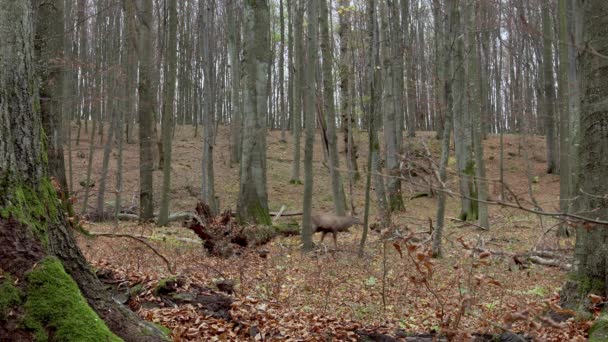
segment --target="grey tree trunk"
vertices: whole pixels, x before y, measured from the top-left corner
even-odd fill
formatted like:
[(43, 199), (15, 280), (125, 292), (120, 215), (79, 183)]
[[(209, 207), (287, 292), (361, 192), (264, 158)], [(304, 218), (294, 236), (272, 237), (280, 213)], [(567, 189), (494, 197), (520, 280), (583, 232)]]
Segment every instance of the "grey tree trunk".
[(442, 8), (444, 8), (441, 1), (437, 0), (433, 0), (432, 4), (434, 23), (435, 43), (435, 54), (434, 58), (435, 68), (434, 88), (435, 92), (435, 100), (437, 109), (436, 122), (436, 139), (442, 139), (442, 133), (445, 126), (445, 112), (446, 110), (444, 88), (445, 71), (444, 58), (444, 44), (445, 24), (441, 18)]
[(301, 184), (300, 177), (300, 148), (301, 138), (302, 116), (302, 99), (304, 96), (304, 62), (303, 58), (304, 52), (303, 41), (304, 43), (303, 28), (303, 21), (304, 11), (303, 0), (295, 0), (291, 7), (295, 9), (294, 28), (295, 59), (294, 84), (294, 99), (293, 120), (292, 127), (294, 143), (294, 158), (292, 166), (292, 170), (290, 183), (295, 184)]
[[(473, 149), (471, 117), (468, 100), (466, 96), (466, 92), (469, 77), (468, 73), (469, 65), (465, 61), (469, 54), (476, 52), (467, 50), (468, 45), (465, 46), (466, 34), (460, 39), (456, 40), (457, 48), (463, 52), (455, 54), (456, 59), (454, 86), (452, 89), (453, 93), (455, 110), (453, 112), (453, 117), (455, 152), (457, 164), (461, 198), (461, 208), (460, 219), (465, 220), (477, 220), (477, 202), (470, 200), (476, 197), (473, 179), (475, 175), (475, 163), (473, 159)], [(458, 2), (462, 12), (466, 14), (467, 6), (474, 6), (470, 3)], [(458, 24), (461, 28), (461, 32), (465, 31), (467, 23), (463, 20), (459, 20)]]
[(268, 71), (270, 67), (270, 47), (269, 34), (270, 26), (268, 4), (268, 0), (246, 0), (245, 5), (244, 17), (245, 23), (244, 31), (245, 67), (244, 111), (243, 134), (240, 176), (240, 188), (237, 209), (238, 220), (264, 224), (270, 224), (266, 184), (266, 118), (268, 106)]
[(407, 94), (408, 98), (407, 103), (407, 121), (406, 119), (407, 133), (407, 137), (414, 137), (416, 133), (416, 120), (417, 104), (415, 68), (413, 41), (413, 33), (411, 29), (410, 6), (410, 0), (401, 0), (401, 11), (403, 39), (406, 45), (405, 65), (407, 69), (406, 78)]
[(208, 204), (212, 214), (217, 214), (219, 209), (217, 201), (215, 197), (214, 176), (213, 155), (213, 150), (215, 138), (215, 129), (216, 115), (214, 107), (216, 100), (216, 70), (214, 58), (215, 42), (214, 16), (215, 6), (215, 0), (207, 0), (207, 3), (200, 9), (204, 12), (200, 15), (202, 19), (201, 35), (206, 35), (202, 45), (204, 60), (204, 90), (203, 101), (204, 105), (203, 122), (203, 127), (202, 186), (202, 198), (204, 202)]
[(283, 0), (279, 0), (279, 4), (280, 38), (280, 43), (278, 68), (279, 96), (279, 105), (280, 111), (279, 115), (281, 127), (281, 142), (286, 142), (287, 116), (284, 87), (285, 79), (284, 73), (285, 67), (285, 35), (284, 12), (284, 7)]
[(435, 257), (442, 257), (442, 239), (444, 227), (446, 203), (445, 183), (447, 180), (447, 167), (449, 158), (451, 133), (454, 114), (457, 109), (453, 91), (453, 87), (456, 75), (456, 61), (462, 61), (462, 43), (455, 42), (462, 32), (459, 32), (459, 26), (460, 17), (458, 0), (448, 0), (446, 4), (446, 25), (447, 29), (444, 50), (446, 73), (446, 77), (444, 81), (444, 87), (445, 101), (447, 108), (445, 115), (445, 123), (442, 138), (442, 149), (439, 170), (440, 190), (437, 197), (437, 206), (436, 227), (433, 235), (432, 248), (432, 252)]
[(385, 77), (385, 82), (383, 102), (384, 103), (383, 120), (384, 141), (386, 154), (387, 183), (388, 199), (388, 206), (391, 212), (404, 209), (404, 205), (401, 190), (399, 159), (399, 153), (400, 151), (398, 137), (401, 130), (397, 116), (402, 115), (400, 103), (401, 97), (399, 85), (399, 78), (402, 78), (402, 73), (400, 73), (402, 62), (399, 49), (399, 37), (391, 34), (391, 28), (395, 28), (394, 23), (399, 18), (395, 16), (395, 5), (393, 1), (387, 1), (386, 11), (382, 17), (383, 45), (383, 49)]
[(152, 86), (153, 50), (153, 34), (152, 30), (153, 20), (153, 7), (152, 0), (143, 0), (141, 16), (139, 18), (139, 40), (135, 45), (139, 48), (138, 52), (139, 58), (139, 83), (138, 87), (139, 95), (138, 113), (139, 121), (139, 142), (140, 150), (139, 154), (140, 160), (139, 170), (140, 196), (140, 221), (146, 221), (152, 219), (154, 206), (153, 197), (153, 179), (154, 157), (153, 153), (154, 141), (153, 135), (155, 99), (154, 87)]
[(135, 2), (132, 0), (123, 0), (123, 7), (124, 9), (126, 37), (128, 42), (129, 42), (126, 49), (127, 53), (126, 60), (126, 90), (127, 104), (125, 116), (125, 132), (121, 132), (118, 134), (125, 134), (127, 144), (133, 143), (132, 137), (133, 135), (133, 118), (135, 115), (136, 108), (137, 74), (138, 67), (137, 48), (137, 36), (135, 9)]
[(390, 226), (391, 219), (386, 196), (385, 186), (380, 163), (380, 145), (377, 133), (381, 116), (381, 107), (382, 87), (381, 83), (382, 77), (380, 55), (380, 40), (376, 5), (374, 1), (368, 2), (370, 20), (368, 29), (370, 33), (370, 56), (370, 60), (368, 69), (369, 83), (370, 81), (369, 92), (370, 103), (369, 106), (369, 133), (370, 141), (369, 152), (371, 156), (371, 164), (375, 191), (379, 214), (382, 219), (382, 226), (386, 228)]
[[(568, 212), (571, 201), (569, 154), (570, 137), (569, 126), (569, 117), (568, 98), (570, 97), (569, 90), (568, 74), (569, 62), (568, 57), (569, 53), (568, 34), (568, 23), (567, 0), (558, 0), (558, 19), (559, 41), (558, 97), (559, 115), (559, 134), (560, 144), (559, 153), (560, 185), (560, 211), (565, 213)], [(567, 224), (561, 224), (557, 231), (557, 236), (565, 237), (570, 235)]]
[(163, 226), (168, 224), (169, 208), (169, 196), (171, 189), (171, 175), (172, 143), (173, 123), (175, 115), (174, 107), (175, 99), (175, 91), (177, 60), (177, 28), (178, 24), (177, 5), (177, 0), (170, 0), (168, 3), (168, 14), (169, 20), (166, 61), (165, 69), (166, 73), (164, 89), (164, 97), (162, 109), (162, 124), (163, 164), (163, 179), (160, 208), (158, 220), (158, 224)]
[(237, 7), (237, 0), (231, 0), (227, 5), (228, 15), (232, 20), (228, 32), (228, 52), (230, 60), (231, 83), (231, 113), (232, 127), (231, 131), (232, 135), (231, 146), (231, 165), (237, 164), (240, 160), (241, 148), (242, 112), (242, 105), (240, 90), (241, 75), (240, 71), (241, 67), (239, 54), (240, 54), (241, 37), (240, 22), (240, 11)]
[(338, 11), (340, 20), (338, 33), (340, 38), (340, 59), (339, 64), (340, 92), (340, 106), (343, 135), (343, 140), (345, 148), (347, 162), (350, 175), (348, 176), (355, 180), (359, 178), (358, 167), (356, 157), (356, 147), (353, 140), (354, 118), (352, 112), (354, 107), (351, 103), (353, 98), (351, 91), (351, 80), (354, 84), (354, 77), (353, 62), (350, 57), (349, 44), (351, 33), (351, 21), (350, 0), (339, 0), (338, 4), (342, 10)]
[(315, 116), (316, 108), (315, 104), (316, 94), (316, 70), (318, 62), (318, 8), (319, 6), (318, 1), (325, 1), (323, 0), (308, 0), (307, 17), (308, 21), (307, 40), (306, 68), (305, 79), (306, 89), (304, 105), (305, 145), (304, 170), (305, 174), (304, 183), (303, 213), (302, 224), (302, 239), (304, 251), (309, 251), (313, 248), (312, 237), (312, 223), (311, 219), (312, 211), (313, 171), (312, 167), (315, 130)]
[[(0, 21), (2, 25), (0, 32), (0, 123), (0, 194), (0, 243), (5, 247), (0, 252), (0, 268), (15, 280), (15, 286), (21, 286), (21, 302), (26, 303), (40, 296), (40, 290), (57, 299), (42, 303), (37, 312), (44, 315), (50, 310), (62, 310), (62, 298), (58, 294), (68, 293), (71, 299), (65, 299), (66, 305), (79, 305), (75, 310), (80, 317), (66, 317), (71, 320), (78, 320), (87, 326), (87, 331), (67, 330), (63, 320), (42, 318), (35, 313), (29, 316), (39, 327), (38, 336), (62, 340), (65, 334), (76, 340), (84, 340), (93, 336), (96, 340), (119, 341), (117, 335), (127, 341), (159, 341), (168, 339), (160, 330), (142, 321), (130, 310), (118, 304), (106, 293), (102, 284), (95, 276), (79, 249), (67, 223), (67, 218), (50, 178), (46, 162), (45, 138), (43, 132), (34, 62), (33, 21), (31, 1), (8, 0), (0, 3)], [(51, 271), (58, 283), (45, 283), (43, 290), (35, 279)], [(27, 305), (23, 305), (16, 314), (28, 314)], [(100, 318), (107, 322), (108, 326), (100, 322)], [(49, 336), (49, 331), (54, 331), (55, 335)], [(42, 18), (46, 21), (52, 18)]]
[(476, 25), (476, 21), (477, 13), (473, 5), (468, 12), (468, 29), (469, 57), (468, 94), (469, 108), (471, 119), (472, 130), (475, 159), (475, 184), (477, 195), (477, 202), (479, 226), (488, 230), (489, 226), (487, 199), (487, 184), (483, 145), (483, 119), (482, 110), (485, 109), (485, 93), (483, 89), (482, 70), (481, 56), (482, 48), (480, 38), (477, 33), (479, 30)]
[[(77, 19), (81, 24), (78, 29), (79, 40), (78, 47), (78, 58), (81, 63), (85, 63), (87, 56), (87, 34), (86, 30), (87, 26), (87, 21), (85, 15), (85, 11), (87, 0), (78, 0), (77, 9)], [(79, 146), (82, 124), (82, 119), (86, 110), (84, 107), (89, 105), (85, 102), (80, 102), (86, 99), (84, 90), (86, 78), (86, 71), (81, 66), (80, 70), (82, 75), (78, 80), (78, 96), (79, 100), (78, 109), (76, 116), (77, 124), (78, 128), (76, 138), (76, 146)]]
[(334, 96), (334, 79), (332, 69), (334, 61), (331, 49), (329, 25), (329, 19), (328, 0), (320, 0), (320, 22), (321, 48), (323, 59), (322, 69), (323, 77), (323, 87), (325, 120), (327, 128), (327, 138), (329, 159), (329, 167), (335, 213), (341, 216), (345, 214), (345, 209), (346, 201), (341, 176), (339, 170), (339, 159), (336, 132), (336, 120)]
[(35, 32), (36, 37), (35, 46), (40, 74), (40, 107), (44, 131), (47, 139), (48, 165), (50, 174), (61, 186), (61, 191), (66, 195), (68, 190), (63, 148), (64, 144), (64, 136), (62, 107), (64, 100), (61, 93), (64, 85), (64, 69), (67, 62), (63, 57), (64, 45), (64, 8), (62, 0), (54, 0), (50, 3), (46, 3), (36, 0), (37, 14)]
[(375, 90), (377, 78), (376, 76), (379, 51), (373, 51), (379, 47), (376, 43), (377, 38), (376, 25), (376, 4), (375, 0), (366, 0), (367, 10), (367, 26), (369, 41), (369, 63), (368, 65), (370, 100), (368, 116), (369, 140), (369, 150), (367, 162), (367, 169), (365, 195), (365, 208), (363, 232), (361, 237), (358, 255), (364, 257), (364, 250), (367, 238), (369, 223), (369, 216), (371, 197), (370, 193), (372, 173), (376, 170), (374, 169), (373, 144), (379, 145), (377, 139), (373, 136), (376, 132), (374, 128), (375, 115), (374, 111), (377, 100), (377, 91)]
[(553, 74), (552, 25), (551, 27), (551, 17), (549, 8), (545, 5), (541, 10), (543, 42), (543, 59), (542, 63), (544, 88), (544, 97), (543, 104), (545, 124), (547, 152), (547, 173), (556, 173), (558, 165), (557, 160), (558, 157), (556, 145), (555, 120), (555, 88)]
[[(582, 40), (578, 46), (585, 47), (578, 50), (579, 58), (581, 99), (580, 130), (580, 169), (576, 187), (575, 209), (587, 217), (598, 220), (608, 220), (608, 200), (605, 195), (608, 191), (608, 184), (605, 180), (608, 161), (608, 105), (605, 99), (608, 97), (608, 61), (605, 57), (608, 53), (608, 16), (599, 14), (608, 13), (608, 2), (597, 0), (580, 2), (582, 17), (577, 17), (576, 24), (582, 26)], [(603, 296), (607, 295), (608, 263), (608, 231), (605, 225), (588, 223), (578, 223), (576, 230), (576, 244), (572, 275), (562, 292), (562, 297), (568, 307), (586, 310), (589, 305), (588, 293)], [(601, 318), (590, 331), (589, 341), (602, 341), (608, 339), (608, 327), (605, 323), (605, 312)]]

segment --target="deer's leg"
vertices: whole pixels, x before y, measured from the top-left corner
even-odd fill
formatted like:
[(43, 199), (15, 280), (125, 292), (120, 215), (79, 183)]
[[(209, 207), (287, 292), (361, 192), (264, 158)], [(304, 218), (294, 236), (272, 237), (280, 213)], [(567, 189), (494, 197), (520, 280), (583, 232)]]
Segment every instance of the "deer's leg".
[(320, 243), (323, 243), (323, 241), (327, 233), (328, 232), (323, 231), (325, 232), (322, 232), (322, 235)]
[(332, 234), (334, 242), (335, 247), (337, 250), (337, 234), (334, 230), (332, 233)]

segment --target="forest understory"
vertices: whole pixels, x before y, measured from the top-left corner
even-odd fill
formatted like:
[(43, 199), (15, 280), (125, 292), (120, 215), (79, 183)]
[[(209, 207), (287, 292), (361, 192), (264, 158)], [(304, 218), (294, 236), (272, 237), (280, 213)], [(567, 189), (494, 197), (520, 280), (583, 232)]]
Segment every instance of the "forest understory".
[[(498, 205), (489, 205), (490, 230), (481, 230), (474, 223), (458, 221), (460, 198), (448, 195), (444, 239), (444, 258), (430, 258), (430, 237), (436, 213), (436, 199), (429, 187), (438, 187), (434, 175), (441, 148), (434, 132), (417, 132), (417, 137), (404, 140), (406, 155), (402, 161), (403, 191), (406, 209), (393, 215), (394, 229), (390, 233), (372, 231), (362, 258), (357, 256), (362, 227), (356, 226), (338, 236), (337, 249), (330, 238), (319, 244), (320, 235), (314, 235), (314, 253), (302, 254), (300, 236), (277, 236), (265, 245), (236, 248), (228, 258), (209, 254), (196, 234), (177, 221), (166, 227), (126, 221), (85, 221), (83, 227), (98, 238), (78, 234), (79, 245), (88, 260), (98, 271), (98, 275), (115, 289), (115, 297), (127, 304), (143, 318), (169, 328), (174, 341), (252, 340), (337, 341), (360, 340), (383, 341), (432, 341), (441, 336), (455, 341), (488, 340), (519, 341), (518, 332), (526, 340), (551, 341), (585, 341), (593, 317), (567, 319), (571, 313), (558, 307), (560, 287), (565, 283), (575, 238), (556, 238), (558, 219), (515, 208)], [(505, 179), (509, 195), (502, 202), (534, 209), (533, 201), (546, 212), (559, 211), (559, 176), (546, 173), (545, 139), (539, 136), (504, 135)], [(173, 143), (171, 213), (194, 212), (200, 195), (201, 144), (192, 127), (177, 126)], [(303, 186), (289, 183), (293, 154), (292, 139), (281, 143), (279, 130), (267, 135), (268, 198), (271, 211), (298, 212), (302, 210)], [(229, 129), (219, 126), (215, 148), (215, 187), (221, 210), (232, 209), (238, 198), (239, 168), (230, 166)], [(313, 206), (314, 212), (330, 212), (333, 208), (329, 174), (321, 142), (315, 144)], [(138, 212), (138, 144), (127, 144), (124, 150), (123, 208)], [(90, 133), (83, 135), (79, 145), (72, 144), (73, 178), (77, 212), (82, 210)], [(499, 178), (499, 136), (490, 134), (483, 144), (489, 180)], [(107, 210), (113, 212), (116, 162), (115, 154), (110, 163), (105, 200)], [(359, 149), (359, 170), (367, 170), (367, 132), (357, 131), (353, 136)], [(363, 217), (365, 181), (363, 176), (353, 185), (353, 202), (358, 216)], [(92, 183), (98, 182), (102, 166), (102, 144), (95, 133)], [(448, 187), (454, 192), (459, 191), (454, 160), (451, 156), (448, 165)], [(284, 216), (275, 221), (279, 227), (300, 224), (300, 216)], [(154, 199), (160, 199), (162, 171), (154, 171)], [(490, 200), (496, 200), (500, 183), (490, 184)], [(372, 202), (370, 224), (377, 222), (376, 205)], [(342, 174), (348, 199), (348, 177), (345, 169)], [(93, 185), (89, 203), (95, 203), (96, 189)], [(341, 152), (341, 165), (347, 164)], [(74, 138), (77, 128), (72, 124)], [(92, 205), (86, 212), (94, 212)]]

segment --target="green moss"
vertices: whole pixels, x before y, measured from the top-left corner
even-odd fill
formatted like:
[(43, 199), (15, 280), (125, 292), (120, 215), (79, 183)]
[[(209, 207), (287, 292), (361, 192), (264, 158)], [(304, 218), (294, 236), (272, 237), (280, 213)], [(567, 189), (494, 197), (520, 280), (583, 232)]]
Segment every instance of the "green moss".
[(274, 227), (270, 226), (259, 225), (255, 226), (248, 227), (244, 229), (243, 233), (246, 237), (249, 244), (257, 246), (258, 245), (262, 245), (266, 243), (276, 236), (277, 231)]
[(49, 332), (52, 332), (52, 340), (57, 341), (121, 341), (121, 339), (112, 333), (98, 316), (89, 306), (74, 281), (65, 271), (60, 261), (52, 256), (38, 263), (36, 268), (27, 275), (28, 289), (27, 299), (24, 306), (25, 310), (24, 326), (34, 331), (36, 341), (49, 341)]
[(11, 217), (20, 223), (30, 228), (33, 232), (42, 242), (44, 246), (48, 246), (48, 238), (46, 232), (46, 227), (51, 223), (56, 222), (58, 215), (60, 206), (56, 192), (52, 184), (48, 178), (43, 178), (37, 189), (22, 183), (13, 187), (13, 193), (9, 197), (4, 207), (0, 209), (0, 215), (5, 219)]
[(160, 330), (167, 336), (171, 336), (172, 330), (162, 325), (155, 323), (150, 323), (152, 324)]
[(0, 285), (0, 320), (5, 319), (6, 315), (9, 308), (19, 305), (21, 302), (21, 294), (19, 290), (13, 284), (13, 280), (9, 275)]
[(143, 287), (142, 284), (138, 284), (129, 289), (129, 292), (130, 296), (134, 297), (138, 295), (143, 291)]
[(296, 185), (303, 185), (302, 181), (297, 179), (292, 179), (288, 182), (291, 184)]
[(588, 341), (608, 341), (608, 314), (603, 313), (593, 324), (589, 331), (589, 337)]
[(252, 203), (250, 203), (247, 209), (248, 217), (252, 222), (263, 225), (271, 225), (271, 220), (270, 215), (268, 210), (263, 207), (259, 201), (255, 201)]
[(578, 287), (578, 293), (582, 298), (586, 297), (589, 293), (595, 294), (599, 294), (603, 293), (604, 289), (604, 281), (587, 276), (579, 274), (570, 274), (569, 279), (577, 283)]
[(160, 281), (159, 281), (154, 291), (156, 295), (163, 294), (165, 294), (173, 291), (172, 287), (173, 288), (177, 281), (177, 277), (173, 276), (172, 276), (161, 279)]
[(299, 235), (300, 233), (300, 226), (298, 222), (296, 221), (290, 221), (288, 222), (274, 225), (273, 227), (277, 232), (278, 233), (284, 236)]

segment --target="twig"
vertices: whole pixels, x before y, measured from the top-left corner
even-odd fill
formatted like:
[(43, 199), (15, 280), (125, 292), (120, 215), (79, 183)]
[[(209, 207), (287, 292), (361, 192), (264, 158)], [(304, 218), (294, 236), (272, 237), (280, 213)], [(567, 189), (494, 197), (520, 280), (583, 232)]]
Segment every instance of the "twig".
[(464, 221), (460, 219), (452, 217), (445, 217), (451, 220), (460, 222), (464, 224), (464, 225), (468, 225), (476, 227), (485, 231), (486, 231), (489, 229), (474, 223), (466, 221)]
[(485, 318), (472, 312), (467, 312), (467, 314), (477, 318), (496, 328), (500, 329), (511, 334), (516, 337), (519, 341), (526, 342), (526, 340), (519, 335), (514, 332), (510, 329), (503, 325), (496, 323)]
[(141, 238), (132, 235), (126, 234), (101, 233), (92, 233), (91, 231), (90, 235), (93, 236), (103, 237), (118, 238), (128, 238), (134, 240), (143, 244), (153, 251), (152, 252), (162, 259), (165, 263), (169, 272), (174, 275), (173, 269), (168, 259), (159, 252), (152, 246)]

